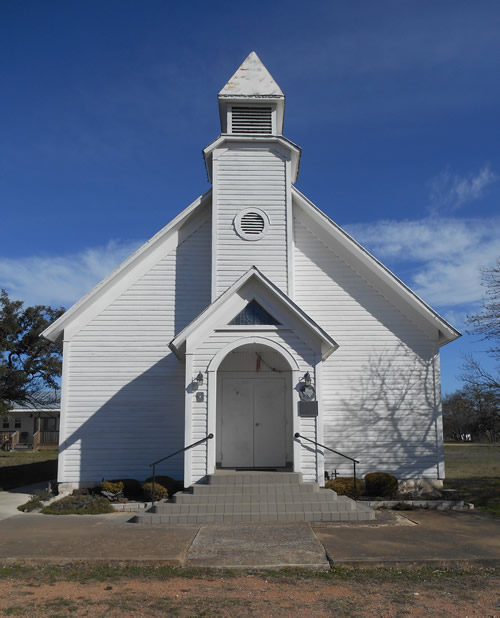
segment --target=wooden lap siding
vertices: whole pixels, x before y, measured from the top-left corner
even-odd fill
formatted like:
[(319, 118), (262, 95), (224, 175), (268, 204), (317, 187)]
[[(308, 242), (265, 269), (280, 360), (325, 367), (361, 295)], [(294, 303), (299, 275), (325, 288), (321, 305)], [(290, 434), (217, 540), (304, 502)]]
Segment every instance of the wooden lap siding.
[[(294, 244), (295, 301), (336, 340), (340, 347), (322, 366), (322, 394), (324, 418), (324, 439), (326, 445), (360, 460), (360, 474), (375, 471), (388, 471), (401, 478), (424, 477), (436, 479), (442, 454), (438, 435), (440, 431), (439, 390), (439, 365), (435, 343), (309, 230), (301, 219), (294, 218)], [(327, 471), (337, 469), (344, 475), (352, 476), (352, 464), (333, 455), (327, 455), (324, 466)]]
[[(211, 231), (210, 220), (206, 222), (143, 276), (76, 335), (70, 343), (69, 370), (67, 384), (66, 431), (62, 471), (59, 480), (63, 482), (85, 482), (128, 477), (142, 480), (151, 474), (148, 464), (184, 445), (184, 365), (169, 351), (168, 344), (175, 334), (204, 309), (210, 303), (210, 277)], [(179, 479), (183, 479), (183, 458), (178, 456), (158, 470)]]
[[(231, 285), (254, 264), (281, 289), (286, 293), (287, 289), (286, 197), (286, 164), (282, 157), (266, 148), (249, 147), (236, 150), (228, 150), (215, 161), (216, 210), (217, 214), (216, 220), (217, 250), (216, 258), (217, 280), (217, 297)], [(253, 207), (263, 210), (270, 219), (269, 232), (258, 241), (249, 241), (242, 238), (234, 231), (233, 220), (239, 211)]]

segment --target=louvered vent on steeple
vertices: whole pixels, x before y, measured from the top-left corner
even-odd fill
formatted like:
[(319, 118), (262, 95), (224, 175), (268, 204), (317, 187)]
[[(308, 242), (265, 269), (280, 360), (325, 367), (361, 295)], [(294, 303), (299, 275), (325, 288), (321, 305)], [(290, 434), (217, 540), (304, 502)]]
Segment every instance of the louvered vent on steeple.
[(268, 106), (232, 106), (231, 111), (231, 133), (236, 134), (273, 134), (272, 119), (272, 107)]
[(255, 208), (248, 208), (238, 212), (234, 220), (235, 230), (240, 237), (246, 240), (253, 241), (261, 239), (266, 234), (270, 224), (269, 218), (262, 210)]
[(265, 225), (263, 217), (260, 214), (252, 212), (247, 212), (241, 219), (241, 228), (244, 234), (249, 235), (255, 235), (262, 234)]

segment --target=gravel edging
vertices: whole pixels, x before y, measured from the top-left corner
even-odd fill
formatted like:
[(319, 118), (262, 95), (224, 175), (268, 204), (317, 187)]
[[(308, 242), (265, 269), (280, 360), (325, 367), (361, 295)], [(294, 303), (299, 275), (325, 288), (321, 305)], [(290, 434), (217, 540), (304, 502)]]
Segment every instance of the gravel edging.
[(391, 509), (398, 505), (407, 505), (411, 508), (429, 509), (438, 510), (473, 510), (475, 506), (471, 503), (465, 502), (462, 500), (382, 500), (378, 501), (362, 501), (373, 509), (387, 508)]

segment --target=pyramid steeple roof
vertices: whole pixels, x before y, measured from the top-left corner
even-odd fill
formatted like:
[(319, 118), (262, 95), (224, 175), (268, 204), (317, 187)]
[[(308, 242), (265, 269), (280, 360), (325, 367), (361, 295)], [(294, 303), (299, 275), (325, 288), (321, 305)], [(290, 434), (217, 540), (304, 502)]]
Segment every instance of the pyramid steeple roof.
[(274, 98), (284, 98), (284, 94), (256, 53), (252, 51), (243, 62), (219, 93), (219, 98), (259, 97)]

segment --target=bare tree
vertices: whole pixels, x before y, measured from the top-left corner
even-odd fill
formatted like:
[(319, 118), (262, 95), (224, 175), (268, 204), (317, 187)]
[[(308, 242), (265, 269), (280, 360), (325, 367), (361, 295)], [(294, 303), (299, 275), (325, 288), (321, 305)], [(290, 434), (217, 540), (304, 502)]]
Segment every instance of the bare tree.
[(443, 412), (443, 422), (445, 438), (457, 441), (477, 441), (481, 440), (496, 441), (500, 434), (500, 418), (499, 399), (493, 390), (469, 385), (463, 389), (443, 398), (442, 406)]
[(486, 290), (486, 297), (482, 303), (482, 310), (476, 314), (469, 315), (467, 319), (468, 324), (472, 327), (471, 332), (482, 335), (483, 339), (493, 342), (493, 345), (489, 352), (493, 357), (500, 360), (500, 258), (497, 258), (496, 265), (490, 268), (482, 269), (482, 283)]
[[(494, 266), (482, 270), (482, 283), (486, 288), (486, 296), (482, 303), (482, 307), (480, 313), (468, 315), (467, 322), (471, 328), (470, 333), (481, 335), (482, 339), (491, 342), (491, 346), (487, 353), (500, 363), (500, 257)], [(464, 371), (461, 378), (469, 387), (479, 387), (485, 389), (492, 389), (498, 397), (500, 390), (500, 377), (499, 364), (492, 373), (485, 369), (478, 360), (469, 355), (465, 360)]]

